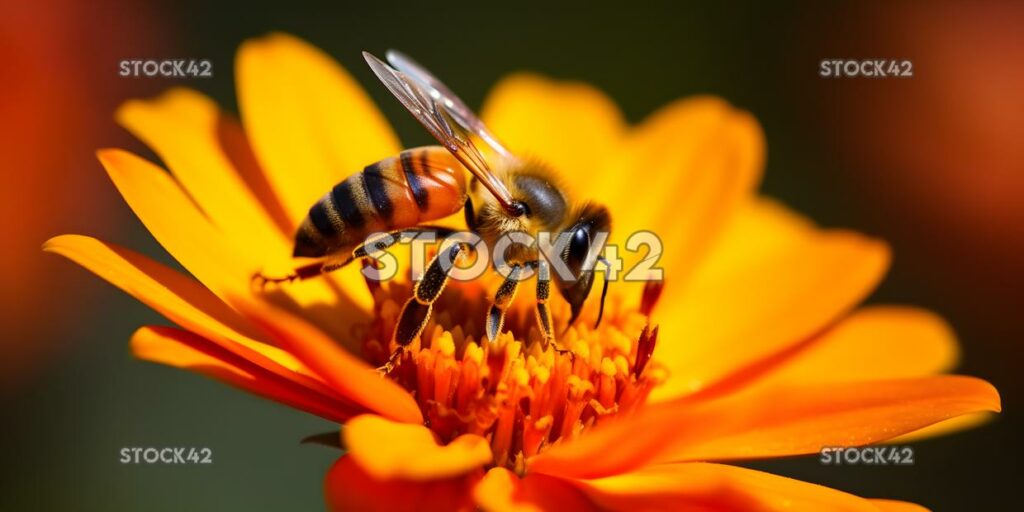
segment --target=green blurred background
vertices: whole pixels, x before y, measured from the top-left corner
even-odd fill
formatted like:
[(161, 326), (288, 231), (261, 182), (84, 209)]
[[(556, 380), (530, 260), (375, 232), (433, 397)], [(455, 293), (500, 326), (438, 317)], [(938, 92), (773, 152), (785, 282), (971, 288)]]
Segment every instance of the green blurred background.
[[(1002, 391), (1005, 411), (997, 421), (979, 429), (917, 444), (914, 467), (823, 467), (814, 456), (758, 464), (754, 466), (867, 496), (912, 500), (939, 510), (1005, 510), (1021, 480), (1021, 362), (1024, 276), (1024, 53), (1022, 4), (921, 2), (830, 4), (620, 4), (616, 6), (442, 2), (403, 6), (398, 3), (134, 1), (53, 1), (19, 5), (4, 1), (0, 24), (4, 169), (3, 351), (0, 510), (314, 510), (322, 507), (321, 479), (337, 453), (327, 448), (297, 444), (306, 435), (331, 429), (330, 423), (181, 371), (136, 361), (128, 355), (127, 338), (142, 323), (167, 323), (151, 310), (65, 261), (38, 252), (40, 243), (51, 235), (69, 232), (92, 234), (169, 260), (119, 198), (92, 154), (96, 147), (118, 146), (153, 155), (113, 124), (112, 111), (125, 98), (151, 96), (174, 84), (207, 92), (229, 111), (234, 109), (233, 55), (241, 41), (273, 30), (294, 33), (331, 53), (368, 88), (409, 146), (429, 140), (372, 78), (358, 52), (400, 48), (429, 66), (472, 105), (479, 105), (491, 85), (508, 71), (527, 70), (593, 83), (614, 97), (632, 122), (675, 98), (704, 92), (719, 95), (756, 115), (766, 131), (769, 155), (763, 189), (827, 226), (844, 226), (884, 238), (894, 247), (893, 270), (871, 301), (919, 304), (943, 314), (960, 334), (964, 353), (960, 372), (987, 378)], [(821, 58), (909, 58), (916, 73), (911, 79), (822, 79), (817, 74)], [(214, 78), (182, 80), (117, 77), (122, 58), (210, 58)], [(118, 451), (125, 446), (209, 446), (215, 463), (207, 466), (121, 465)]]

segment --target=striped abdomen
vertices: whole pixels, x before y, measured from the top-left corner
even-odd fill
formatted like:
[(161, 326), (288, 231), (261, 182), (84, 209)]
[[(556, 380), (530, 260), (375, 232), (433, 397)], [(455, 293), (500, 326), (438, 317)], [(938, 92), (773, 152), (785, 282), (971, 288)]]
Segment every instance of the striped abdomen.
[(340, 182), (311, 207), (308, 214), (299, 227), (295, 237), (294, 256), (319, 257), (341, 251), (351, 251), (372, 233), (398, 230), (445, 217), (458, 211), (463, 207), (466, 196), (464, 170), (460, 163), (446, 150), (438, 145), (402, 151), (398, 156), (379, 161)]

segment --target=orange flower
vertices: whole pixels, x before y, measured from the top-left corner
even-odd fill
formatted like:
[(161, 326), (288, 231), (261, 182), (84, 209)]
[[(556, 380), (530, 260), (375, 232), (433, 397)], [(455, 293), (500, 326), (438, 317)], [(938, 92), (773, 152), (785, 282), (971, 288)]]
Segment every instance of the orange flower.
[[(116, 114), (120, 123), (152, 147), (172, 172), (122, 150), (101, 150), (98, 157), (138, 218), (195, 280), (129, 250), (84, 236), (58, 236), (45, 244), (147, 303), (181, 328), (149, 326), (137, 330), (130, 344), (138, 357), (195, 371), (339, 423), (347, 452), (326, 475), (325, 496), (332, 509), (439, 509), (535, 510), (560, 508), (647, 510), (915, 510), (915, 505), (860, 497), (720, 462), (815, 453), (825, 446), (858, 446), (960, 427), (1001, 406), (994, 387), (976, 378), (941, 375), (958, 357), (953, 335), (940, 317), (912, 307), (877, 306), (854, 309), (882, 277), (890, 258), (885, 244), (851, 232), (820, 229), (782, 206), (754, 195), (764, 155), (762, 132), (752, 117), (712, 97), (673, 102), (636, 127), (628, 127), (612, 102), (589, 86), (521, 75), (504, 80), (488, 99), (482, 118), (512, 149), (550, 162), (581, 197), (598, 199), (610, 208), (618, 236), (649, 228), (664, 240), (665, 293), (649, 319), (639, 285), (613, 283), (604, 324), (592, 329), (597, 301), (590, 301), (579, 322), (558, 339), (572, 354), (541, 349), (530, 316), (532, 297), (519, 299), (508, 314), (507, 329), (494, 344), (480, 338), (491, 279), (451, 284), (435, 306), (434, 318), (387, 379), (373, 370), (394, 348), (389, 338), (401, 303), (411, 295), (408, 281), (366, 287), (355, 265), (332, 274), (259, 293), (249, 286), (254, 271), (288, 267), (292, 231), (315, 200), (345, 175), (401, 150), (394, 133), (353, 80), (325, 54), (287, 35), (274, 35), (243, 44), (236, 63), (242, 127), (197, 92), (178, 88), (153, 101), (130, 101)], [(560, 300), (551, 310), (560, 333), (569, 315)]]

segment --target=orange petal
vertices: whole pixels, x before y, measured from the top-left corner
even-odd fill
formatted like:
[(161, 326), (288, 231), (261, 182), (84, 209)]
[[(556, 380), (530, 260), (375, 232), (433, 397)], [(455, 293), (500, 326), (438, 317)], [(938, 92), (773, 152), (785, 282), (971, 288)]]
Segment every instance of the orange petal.
[(276, 347), (254, 340), (251, 336), (254, 330), (243, 318), (194, 280), (135, 252), (85, 236), (63, 235), (47, 241), (44, 250), (65, 256), (130, 294), (177, 324), (217, 344), (222, 348), (289, 380), (299, 380), (304, 385), (329, 396), (336, 396), (311, 370), (288, 353)]
[(605, 94), (589, 85), (577, 82), (556, 82), (537, 75), (521, 73), (502, 79), (488, 95), (480, 117), (511, 151), (522, 156), (538, 158), (549, 165), (572, 186), (582, 193), (601, 183), (605, 175), (603, 171), (612, 152), (622, 141), (626, 126), (622, 115), (618, 108)]
[(630, 473), (592, 480), (582, 480), (573, 482), (592, 500), (605, 510), (673, 510), (697, 512), (799, 511), (822, 512), (838, 511), (849, 512), (879, 512), (874, 502), (834, 489), (749, 469), (725, 465), (705, 463), (680, 463), (650, 466)]
[(798, 217), (770, 203), (759, 202), (744, 211), (733, 223), (685, 288), (673, 288), (667, 283), (662, 307), (655, 320), (661, 324), (663, 342), (653, 356), (670, 370), (669, 381), (655, 389), (652, 400), (664, 400), (703, 388), (738, 369), (778, 353), (822, 331), (866, 296), (875, 286), (888, 266), (889, 252), (884, 243), (850, 232), (817, 230)]
[[(310, 206), (340, 180), (374, 162), (400, 152), (400, 144), (384, 118), (358, 84), (330, 57), (302, 40), (283, 34), (272, 34), (265, 37), (247, 40), (238, 51), (236, 62), (237, 94), (244, 126), (257, 156), (288, 214), (294, 228), (306, 214)], [(362, 65), (360, 55), (352, 54), (353, 62)]]
[(492, 460), (492, 455), (488, 441), (480, 436), (472, 434), (461, 435), (446, 445), (439, 445), (431, 430), (421, 425), (393, 422), (379, 416), (366, 414), (352, 419), (344, 427), (342, 435), (350, 457), (373, 478), (380, 480), (398, 479), (420, 481), (448, 479), (473, 472)]
[(197, 92), (183, 88), (174, 88), (152, 101), (133, 100), (126, 103), (117, 110), (117, 120), (157, 152), (178, 181), (211, 221), (240, 249), (287, 258), (290, 256), (290, 233), (285, 233), (275, 224), (267, 210), (263, 207), (235, 169), (220, 141), (222, 125), (232, 122), (224, 116), (213, 101)]
[(856, 446), (877, 443), (959, 415), (984, 411), (1000, 411), (1000, 400), (996, 390), (984, 380), (960, 376), (935, 376), (913, 379), (759, 388), (711, 401), (688, 401), (684, 399), (647, 406), (634, 415), (595, 428), (574, 441), (555, 446), (528, 461), (529, 470), (561, 476), (582, 477), (604, 476), (630, 470), (649, 463), (700, 460), (746, 459), (817, 453), (824, 446)]
[(364, 410), (324, 395), (295, 381), (286, 379), (223, 349), (216, 344), (193, 333), (168, 327), (151, 326), (138, 329), (130, 340), (133, 354), (140, 359), (185, 369), (203, 374), (257, 395), (340, 423)]
[(870, 502), (877, 507), (879, 511), (884, 512), (929, 512), (929, 509), (923, 506), (913, 503), (901, 501), (880, 499), (871, 499)]
[(259, 268), (250, 253), (236, 250), (197, 208), (194, 203), (168, 174), (154, 164), (126, 151), (115, 149), (98, 151), (99, 158), (124, 199), (153, 236), (178, 262), (205, 285), (223, 298), (232, 290), (248, 290), (251, 275)]
[(569, 483), (561, 479), (539, 474), (529, 474), (522, 478), (504, 468), (497, 467), (489, 470), (473, 489), (473, 496), (477, 506), (486, 512), (540, 512), (553, 510), (596, 511), (599, 509)]
[(305, 364), (341, 395), (370, 410), (397, 421), (421, 424), (423, 420), (419, 407), (409, 393), (389, 379), (384, 378), (375, 370), (362, 361), (341, 348), (336, 342), (302, 319), (266, 304), (247, 304), (242, 306), (243, 312), (257, 325), (264, 329), (276, 343)]
[(384, 480), (373, 478), (349, 456), (344, 456), (333, 464), (325, 478), (324, 487), (327, 509), (333, 511), (402, 512), (434, 512), (469, 511), (473, 509), (468, 495), (472, 477), (468, 476), (429, 481), (407, 480), (398, 479)]

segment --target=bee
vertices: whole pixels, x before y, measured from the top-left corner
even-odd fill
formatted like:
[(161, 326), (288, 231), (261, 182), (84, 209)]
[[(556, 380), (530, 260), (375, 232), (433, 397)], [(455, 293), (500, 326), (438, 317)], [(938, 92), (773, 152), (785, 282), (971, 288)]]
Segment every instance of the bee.
[[(485, 321), (486, 336), (493, 341), (501, 331), (506, 313), (527, 268), (537, 273), (535, 317), (546, 346), (556, 339), (548, 303), (552, 279), (571, 309), (570, 326), (576, 321), (594, 283), (593, 262), (605, 263), (596, 234), (610, 232), (611, 218), (607, 208), (594, 202), (576, 202), (559, 186), (556, 173), (541, 162), (519, 158), (503, 146), (471, 109), (430, 72), (400, 52), (388, 51), (388, 64), (366, 52), (362, 54), (376, 76), (426, 130), (442, 145), (408, 150), (372, 165), (340, 182), (312, 206), (295, 234), (294, 253), (296, 257), (328, 258), (327, 262), (300, 267), (289, 277), (272, 281), (309, 277), (334, 270), (390, 246), (410, 232), (451, 233), (425, 224), (463, 210), (468, 228), (492, 249), (505, 234), (516, 233), (564, 235), (558, 259), (571, 276), (554, 273), (536, 245), (513, 244), (505, 255), (504, 279), (496, 291)], [(392, 338), (402, 348), (421, 334), (430, 317), (432, 306), (448, 282), (456, 257), (474, 250), (472, 245), (456, 242), (430, 262), (402, 310)], [(387, 231), (391, 236), (366, 243), (367, 235)], [(605, 279), (597, 323), (601, 320), (608, 283)], [(486, 158), (473, 139), (484, 143), (492, 155)], [(466, 184), (463, 168), (469, 170), (473, 178)]]

